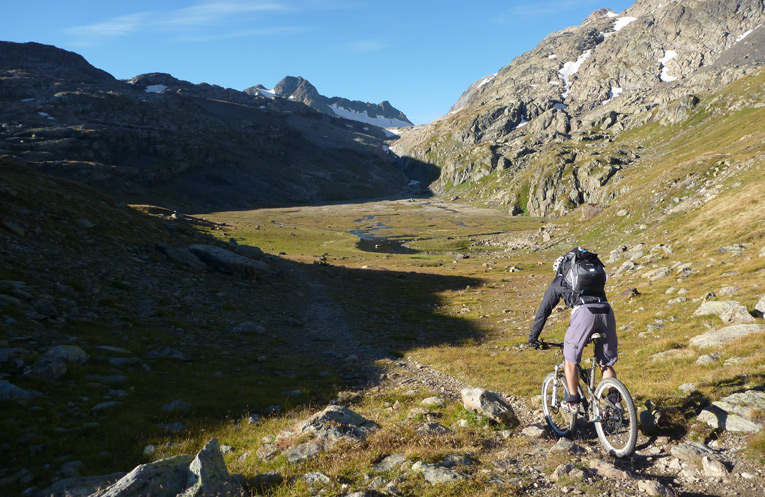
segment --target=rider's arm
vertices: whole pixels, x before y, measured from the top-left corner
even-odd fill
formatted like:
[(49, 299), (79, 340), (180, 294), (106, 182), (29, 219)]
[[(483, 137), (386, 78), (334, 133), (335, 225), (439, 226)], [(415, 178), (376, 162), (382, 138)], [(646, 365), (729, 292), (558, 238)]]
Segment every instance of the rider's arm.
[(530, 342), (537, 340), (546, 322), (552, 311), (558, 304), (566, 289), (562, 283), (562, 277), (557, 276), (549, 286), (545, 292), (544, 297), (537, 312), (536, 316), (533, 322), (529, 337)]

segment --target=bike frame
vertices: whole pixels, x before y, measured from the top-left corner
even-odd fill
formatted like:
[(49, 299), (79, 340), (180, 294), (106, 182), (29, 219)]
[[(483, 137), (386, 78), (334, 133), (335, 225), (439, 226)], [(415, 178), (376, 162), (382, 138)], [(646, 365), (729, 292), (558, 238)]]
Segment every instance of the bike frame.
[[(580, 364), (576, 364), (577, 372), (578, 376), (584, 384), (587, 392), (581, 399), (582, 406), (584, 411), (588, 416), (588, 421), (594, 422), (600, 420), (599, 413), (592, 412), (590, 399), (594, 398), (595, 392), (595, 380), (597, 363), (595, 357), (590, 357), (591, 366), (588, 369), (582, 368)], [(563, 374), (565, 361), (561, 361), (561, 363), (555, 365), (555, 376), (556, 380), (553, 384), (552, 397), (553, 402), (552, 406), (556, 408), (561, 408), (557, 401), (558, 380), (566, 381), (565, 374)], [(539, 342), (545, 348), (553, 347), (563, 349), (563, 343)], [(610, 404), (609, 399), (602, 399), (606, 402)]]

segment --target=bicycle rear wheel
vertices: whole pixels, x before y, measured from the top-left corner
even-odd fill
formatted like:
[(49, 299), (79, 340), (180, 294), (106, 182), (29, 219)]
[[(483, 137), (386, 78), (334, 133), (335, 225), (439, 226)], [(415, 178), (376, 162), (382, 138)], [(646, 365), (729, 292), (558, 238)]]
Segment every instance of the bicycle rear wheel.
[(593, 412), (597, 416), (595, 426), (600, 442), (609, 453), (616, 457), (623, 457), (631, 455), (634, 451), (637, 439), (638, 423), (633, 399), (624, 384), (615, 378), (605, 378), (600, 382), (595, 390)]
[[(570, 413), (561, 407), (565, 394), (568, 392), (565, 380), (562, 377), (555, 379), (555, 373), (550, 373), (545, 377), (542, 387), (542, 402), (545, 419), (557, 437), (565, 437), (569, 436), (574, 428), (576, 421), (576, 413)], [(555, 394), (553, 397), (553, 386), (555, 384)]]

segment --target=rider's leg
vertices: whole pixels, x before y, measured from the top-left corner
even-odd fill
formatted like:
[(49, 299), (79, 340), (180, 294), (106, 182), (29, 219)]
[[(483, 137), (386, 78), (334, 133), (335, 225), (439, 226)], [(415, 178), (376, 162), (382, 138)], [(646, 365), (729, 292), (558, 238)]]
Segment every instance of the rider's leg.
[(576, 364), (564, 359), (564, 372), (567, 386), (571, 396), (578, 396), (578, 387), (579, 383), (578, 378)]
[(617, 376), (615, 371), (613, 367), (611, 366), (605, 366), (602, 365), (600, 366), (601, 370), (603, 379), (608, 378), (616, 378)]

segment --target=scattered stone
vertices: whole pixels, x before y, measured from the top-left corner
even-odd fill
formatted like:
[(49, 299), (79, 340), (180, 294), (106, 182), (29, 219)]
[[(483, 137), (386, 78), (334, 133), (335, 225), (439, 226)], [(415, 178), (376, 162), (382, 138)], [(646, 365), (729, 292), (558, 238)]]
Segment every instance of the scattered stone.
[(658, 425), (660, 416), (660, 412), (655, 409), (645, 409), (639, 413), (639, 426), (642, 432), (647, 436), (652, 436), (657, 434), (659, 430), (659, 426)]
[(701, 355), (696, 361), (696, 365), (703, 366), (714, 365), (719, 363), (720, 359), (720, 353), (710, 353), (712, 354)]
[(439, 397), (430, 397), (425, 399), (421, 402), (421, 406), (433, 408), (436, 407), (440, 408), (445, 406), (444, 398)]
[(192, 404), (183, 401), (178, 399), (166, 404), (161, 406), (160, 410), (167, 412), (176, 413), (185, 413), (189, 412), (192, 408)]
[(296, 480), (301, 480), (312, 486), (322, 485), (326, 485), (330, 483), (330, 478), (320, 472), (311, 472), (298, 476)]
[(140, 497), (149, 495), (160, 496), (181, 494), (187, 487), (189, 476), (189, 465), (193, 459), (191, 455), (181, 455), (138, 466), (133, 470), (103, 491), (96, 493), (92, 497)]
[(754, 334), (765, 332), (765, 325), (755, 324), (742, 324), (729, 326), (716, 330), (710, 331), (701, 335), (696, 336), (690, 339), (690, 345), (700, 349), (715, 348), (719, 348), (728, 343), (741, 338)]
[(121, 404), (120, 402), (112, 401), (107, 401), (98, 404), (91, 408), (91, 410), (95, 412), (99, 411), (120, 405)]
[(235, 251), (238, 255), (259, 261), (265, 259), (265, 253), (258, 247), (254, 246), (242, 245), (238, 245)]
[(698, 388), (696, 383), (684, 383), (684, 384), (679, 385), (678, 390), (684, 393), (690, 393), (694, 391)]
[(150, 445), (145, 446), (143, 450), (143, 454), (147, 456), (149, 456), (155, 453), (157, 449), (157, 446), (153, 444), (148, 444)]
[(630, 475), (625, 471), (618, 468), (613, 464), (604, 460), (597, 459), (589, 460), (589, 467), (597, 472), (598, 474), (608, 478), (626, 480), (631, 479)]
[(726, 367), (732, 366), (746, 361), (746, 357), (731, 357), (724, 361), (723, 366)]
[(474, 464), (474, 461), (468, 457), (460, 454), (449, 454), (441, 461), (440, 465), (445, 467), (452, 468), (459, 466), (469, 466)]
[(624, 217), (629, 215), (629, 211), (626, 209), (622, 209), (618, 211), (617, 211), (616, 215), (620, 217)]
[(747, 324), (755, 322), (755, 318), (750, 315), (746, 307), (738, 302), (734, 301), (706, 301), (694, 312), (693, 316), (704, 316), (715, 315), (719, 317), (724, 324)]
[(723, 398), (702, 410), (697, 419), (708, 424), (712, 428), (738, 432), (759, 432), (763, 430), (763, 424), (758, 421), (758, 413), (765, 411), (765, 392), (754, 390), (750, 390), (745, 392), (735, 393)]
[(555, 445), (549, 449), (549, 453), (563, 453), (574, 454), (581, 453), (585, 452), (585, 449), (571, 441), (570, 439), (566, 438), (560, 438)]
[(295, 390), (286, 390), (282, 392), (282, 395), (289, 397), (299, 397), (302, 395), (302, 391), (297, 389), (293, 389)]
[(407, 415), (406, 419), (411, 420), (420, 418), (422, 419), (426, 419), (430, 421), (442, 417), (442, 415), (440, 412), (434, 411), (420, 407), (417, 407), (410, 410)]
[(466, 410), (483, 415), (496, 422), (511, 425), (518, 425), (518, 420), (512, 408), (502, 397), (495, 393), (478, 388), (466, 388), (461, 391), (463, 404)]
[(230, 333), (244, 334), (249, 333), (254, 333), (260, 335), (265, 334), (266, 330), (264, 327), (258, 324), (250, 322), (245, 322), (236, 326), (230, 330)]
[(534, 424), (536, 425), (531, 425), (524, 428), (521, 432), (522, 435), (531, 438), (538, 439), (544, 437), (546, 431), (544, 427), (538, 424)]
[(172, 423), (165, 424), (164, 423), (163, 428), (166, 432), (174, 433), (186, 431), (186, 427), (183, 423), (179, 422), (174, 422)]
[(421, 461), (419, 461), (412, 465), (411, 470), (416, 473), (422, 473), (426, 481), (432, 484), (447, 483), (462, 480), (467, 478), (466, 475), (456, 470), (437, 465), (425, 463)]
[(557, 466), (553, 472), (548, 476), (549, 480), (553, 482), (557, 482), (563, 477), (568, 475), (571, 470), (575, 469), (575, 466), (571, 464), (562, 464)]
[(668, 305), (676, 305), (687, 301), (688, 300), (687, 297), (681, 296), (676, 298), (675, 298), (668, 301)]
[(107, 475), (65, 478), (54, 483), (40, 492), (39, 495), (47, 497), (70, 497), (89, 496), (97, 493), (113, 484), (125, 476), (125, 472), (120, 472)]
[(42, 357), (54, 360), (59, 359), (67, 363), (74, 364), (84, 364), (89, 358), (88, 354), (80, 347), (72, 345), (61, 345), (59, 346), (52, 347), (45, 352)]
[(729, 469), (721, 462), (708, 456), (704, 456), (701, 461), (703, 470), (706, 476), (711, 478), (728, 476)]
[(183, 497), (204, 497), (208, 496), (225, 497), (239, 497), (242, 493), (242, 488), (235, 480), (231, 478), (222, 455), (217, 439), (213, 437), (196, 456), (189, 466), (188, 487), (183, 494)]
[(0, 380), (0, 401), (6, 401), (25, 402), (42, 396), (44, 394), (31, 390), (27, 390), (16, 386), (5, 380)]
[(729, 254), (733, 256), (740, 256), (746, 248), (746, 246), (742, 244), (735, 244), (730, 246), (726, 246), (719, 248), (718, 253), (723, 254)]
[(684, 358), (689, 356), (692, 354), (686, 349), (671, 349), (666, 351), (665, 351), (654, 354), (650, 356), (651, 361), (655, 362), (659, 361), (668, 360), (672, 360)]
[(395, 453), (397, 454), (392, 454), (386, 457), (380, 461), (372, 465), (372, 471), (376, 473), (383, 473), (400, 466), (407, 460), (405, 453)]
[(755, 306), (755, 314), (756, 312), (759, 317), (761, 317), (765, 316), (765, 295), (761, 295), (756, 305)]
[(149, 352), (147, 356), (149, 360), (166, 359), (183, 362), (190, 361), (190, 359), (181, 352), (177, 350), (170, 347), (165, 346), (153, 350)]
[(54, 381), (64, 376), (68, 370), (65, 361), (59, 358), (47, 357), (43, 355), (39, 357), (32, 366), (28, 373), (31, 376), (46, 381)]
[(671, 455), (682, 461), (685, 461), (695, 463), (700, 463), (702, 458), (705, 456), (714, 455), (714, 451), (706, 445), (698, 442), (688, 442), (672, 447), (670, 451)]
[(251, 259), (235, 253), (223, 248), (204, 244), (196, 244), (189, 247), (190, 252), (195, 255), (203, 262), (216, 271), (226, 274), (238, 275), (248, 279), (253, 278), (265, 273), (270, 272), (270, 267), (264, 262)]
[(440, 435), (454, 433), (453, 431), (439, 423), (433, 422), (428, 423), (424, 423), (414, 430), (416, 434), (423, 435)]
[(739, 287), (735, 286), (728, 286), (721, 288), (719, 292), (718, 293), (719, 296), (731, 296), (736, 295), (739, 291)]
[(674, 489), (664, 484), (654, 480), (638, 480), (638, 486), (639, 490), (646, 493), (651, 497), (677, 497), (677, 494)]
[(204, 271), (209, 267), (186, 248), (181, 248), (173, 247), (163, 242), (159, 242), (156, 246), (158, 250), (165, 254), (166, 257), (172, 261), (182, 266), (198, 271)]
[(647, 279), (651, 282), (657, 281), (671, 275), (671, 270), (667, 267), (661, 267), (656, 269), (650, 270), (645, 273), (641, 275), (642, 278)]

